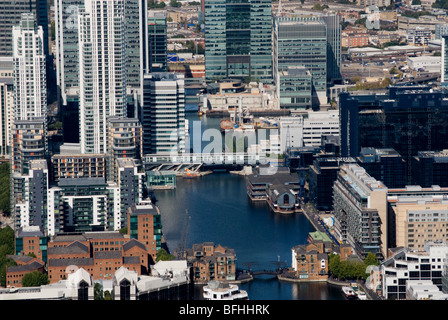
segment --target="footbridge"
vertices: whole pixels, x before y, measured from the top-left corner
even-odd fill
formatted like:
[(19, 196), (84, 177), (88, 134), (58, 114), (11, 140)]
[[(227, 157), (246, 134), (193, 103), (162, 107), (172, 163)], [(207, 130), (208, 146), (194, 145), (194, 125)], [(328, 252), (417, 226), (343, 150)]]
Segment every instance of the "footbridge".
[(254, 165), (264, 164), (269, 163), (269, 158), (262, 154), (239, 153), (235, 152), (221, 153), (195, 153), (173, 154), (169, 153), (163, 154), (146, 154), (143, 158), (143, 164), (147, 170), (168, 170), (181, 171), (186, 169), (196, 171), (203, 167), (228, 167)]

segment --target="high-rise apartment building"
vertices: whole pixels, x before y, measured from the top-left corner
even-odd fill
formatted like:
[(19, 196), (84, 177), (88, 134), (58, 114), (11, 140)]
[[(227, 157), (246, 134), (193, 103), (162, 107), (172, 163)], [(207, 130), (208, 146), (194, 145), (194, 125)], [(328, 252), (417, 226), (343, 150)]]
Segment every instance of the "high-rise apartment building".
[(14, 98), (13, 75), (13, 61), (12, 57), (0, 57), (0, 156), (5, 156), (11, 153), (12, 141), (11, 137), (14, 115)]
[(272, 17), (271, 0), (230, 1), (226, 0), (206, 0), (204, 9), (205, 13), (205, 49), (206, 81), (213, 81), (228, 78), (250, 79), (252, 81), (259, 81), (265, 83), (272, 83)]
[[(68, 105), (67, 96), (74, 95), (79, 95), (80, 64), (78, 43), (79, 41), (79, 31), (78, 16), (82, 7), (90, 1), (81, 0), (55, 0), (55, 9), (56, 53), (57, 82), (61, 95), (60, 99), (63, 106)], [(98, 3), (108, 4), (109, 8), (116, 6), (122, 7), (125, 22), (126, 60), (126, 84), (128, 88), (128, 93), (141, 89), (143, 74), (148, 71), (149, 63), (149, 57), (148, 38), (146, 21), (147, 19), (147, 5), (146, 1), (140, 0), (130, 0), (124, 1), (110, 0), (100, 2), (96, 1), (95, 7)], [(108, 33), (109, 37), (98, 38), (104, 40), (101, 45), (105, 47), (109, 38), (112, 33)], [(105, 21), (112, 16), (103, 16), (100, 25), (104, 25)], [(113, 23), (109, 24), (105, 23), (111, 27), (106, 32), (113, 30)], [(112, 61), (102, 60), (103, 64)], [(122, 31), (118, 37), (122, 37)]]
[(22, 173), (26, 174), (29, 168), (29, 160), (45, 159), (48, 153), (46, 120), (41, 117), (33, 120), (18, 120), (14, 121), (12, 133), (12, 172), (22, 174)]
[(43, 35), (42, 46), (44, 54), (48, 54), (48, 27), (49, 23), (48, 16), (48, 5), (46, 0), (9, 0), (5, 1), (2, 1), (0, 7), (0, 34), (2, 35), (0, 38), (0, 56), (12, 56), (13, 50), (12, 30), (15, 25), (19, 24), (23, 13), (33, 13), (36, 19), (37, 23), (42, 29)]
[(358, 256), (364, 258), (370, 253), (376, 254), (378, 258), (387, 257), (387, 238), (388, 232), (387, 213), (387, 188), (382, 182), (378, 181), (367, 174), (365, 169), (356, 164), (342, 164), (333, 187), (333, 201), (335, 225), (335, 236), (342, 243), (347, 243), (351, 245)]
[(12, 193), (15, 197), (16, 201), (14, 204), (14, 221), (15, 229), (33, 226), (39, 226), (42, 230), (46, 227), (47, 219), (47, 192), (49, 185), (49, 172), (46, 160), (31, 160), (29, 163), (29, 171), (25, 174), (19, 175), (15, 174), (13, 178), (13, 191)]
[(139, 112), (140, 121), (143, 129), (143, 154), (168, 153), (172, 152), (176, 153), (185, 151), (185, 101), (184, 78), (183, 74), (166, 72), (146, 74), (144, 80), (143, 105)]
[(43, 117), (46, 122), (47, 111), (46, 60), (44, 49), (44, 35), (42, 27), (37, 25), (34, 14), (30, 13), (24, 13), (21, 17), (20, 24), (13, 27), (12, 32), (13, 36), (14, 102), (14, 120), (31, 120), (35, 117)]
[(60, 232), (77, 232), (94, 231), (117, 230), (121, 228), (120, 201), (120, 192), (118, 184), (108, 184), (104, 178), (61, 178), (58, 184), (48, 189), (47, 196), (47, 207), (45, 231), (50, 235), (54, 235)]
[(145, 173), (140, 162), (134, 159), (128, 158), (121, 158), (117, 160), (118, 173), (117, 181), (120, 191), (120, 213), (121, 221), (114, 221), (115, 225), (123, 227), (127, 226), (127, 212), (128, 208), (142, 200), (143, 200), (143, 189)]
[(126, 63), (125, 20), (124, 11), (125, 7), (124, 0), (86, 0), (83, 7), (79, 9), (78, 23), (79, 47), (79, 120), (81, 153), (107, 153), (107, 118), (111, 116), (126, 117), (127, 109), (126, 84)]
[(108, 137), (107, 166), (107, 180), (117, 182), (118, 174), (118, 167), (117, 160), (121, 158), (141, 160), (143, 155), (142, 153), (143, 149), (142, 143), (143, 137), (142, 127), (138, 119), (130, 118), (112, 117), (108, 119)]
[(135, 239), (144, 244), (146, 249), (155, 262), (157, 252), (162, 248), (162, 229), (160, 209), (149, 201), (141, 201), (134, 204), (127, 209), (127, 218), (128, 234), (131, 239)]
[(79, 53), (78, 42), (79, 38), (78, 33), (78, 18), (79, 8), (84, 2), (84, 0), (55, 0), (55, 33), (56, 53), (55, 57), (56, 63), (56, 73), (57, 83), (62, 106), (67, 106), (67, 96), (70, 92), (77, 95), (79, 94)]

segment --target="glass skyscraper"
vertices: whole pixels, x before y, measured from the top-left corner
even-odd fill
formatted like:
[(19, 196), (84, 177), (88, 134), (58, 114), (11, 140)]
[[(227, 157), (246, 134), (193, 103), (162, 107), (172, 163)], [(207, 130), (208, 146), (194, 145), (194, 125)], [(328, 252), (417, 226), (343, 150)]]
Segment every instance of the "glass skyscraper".
[(22, 13), (27, 13), (32, 12), (37, 20), (37, 25), (41, 26), (44, 34), (43, 39), (44, 39), (43, 48), (45, 54), (48, 54), (48, 28), (49, 20), (48, 22), (47, 0), (9, 0), (7, 1), (0, 1), (0, 35), (1, 33), (0, 42), (0, 56), (12, 56), (12, 28), (20, 22)]
[(148, 26), (149, 48), (149, 60), (150, 68), (151, 72), (164, 72), (168, 71), (167, 62), (167, 16), (166, 11), (152, 11), (152, 10), (148, 12)]
[[(280, 73), (286, 70), (290, 67), (303, 67), (310, 72), (312, 79), (312, 85), (311, 90), (313, 99), (312, 104), (315, 105), (327, 103), (326, 99), (327, 79), (327, 34), (325, 22), (319, 17), (303, 17), (299, 16), (295, 17), (286, 16), (284, 17), (274, 17), (274, 80), (280, 84)], [(304, 103), (297, 103), (296, 106), (302, 106)]]
[(205, 0), (205, 39), (206, 81), (213, 81), (228, 78), (248, 79), (268, 83), (272, 83), (272, 51), (271, 47), (272, 35), (272, 21), (271, 0)]

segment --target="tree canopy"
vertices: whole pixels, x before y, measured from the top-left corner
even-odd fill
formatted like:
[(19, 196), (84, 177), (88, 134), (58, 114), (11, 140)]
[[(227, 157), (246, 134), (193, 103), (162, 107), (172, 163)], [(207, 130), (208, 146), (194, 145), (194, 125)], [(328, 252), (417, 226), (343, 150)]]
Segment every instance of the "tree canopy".
[(34, 287), (49, 284), (48, 275), (40, 272), (38, 271), (34, 271), (24, 275), (22, 279), (22, 286), (25, 287)]
[(359, 260), (351, 260), (341, 261), (339, 255), (333, 254), (329, 255), (329, 271), (332, 275), (341, 280), (366, 280), (369, 275), (367, 272), (367, 267), (371, 265), (379, 265), (379, 261), (375, 255), (370, 252), (363, 261)]

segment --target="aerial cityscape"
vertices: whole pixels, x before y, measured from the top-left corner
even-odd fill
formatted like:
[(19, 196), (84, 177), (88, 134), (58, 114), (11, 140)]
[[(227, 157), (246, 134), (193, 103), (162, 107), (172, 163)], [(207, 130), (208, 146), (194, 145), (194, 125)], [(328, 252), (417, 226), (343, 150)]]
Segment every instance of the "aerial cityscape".
[(261, 304), (252, 309), (206, 309), (207, 301), (263, 300), (448, 300), (448, 0), (3, 0), (0, 9), (0, 301), (49, 300), (108, 300), (203, 301), (204, 310), (186, 304), (176, 311), (181, 315), (244, 314), (269, 315), (269, 306)]

